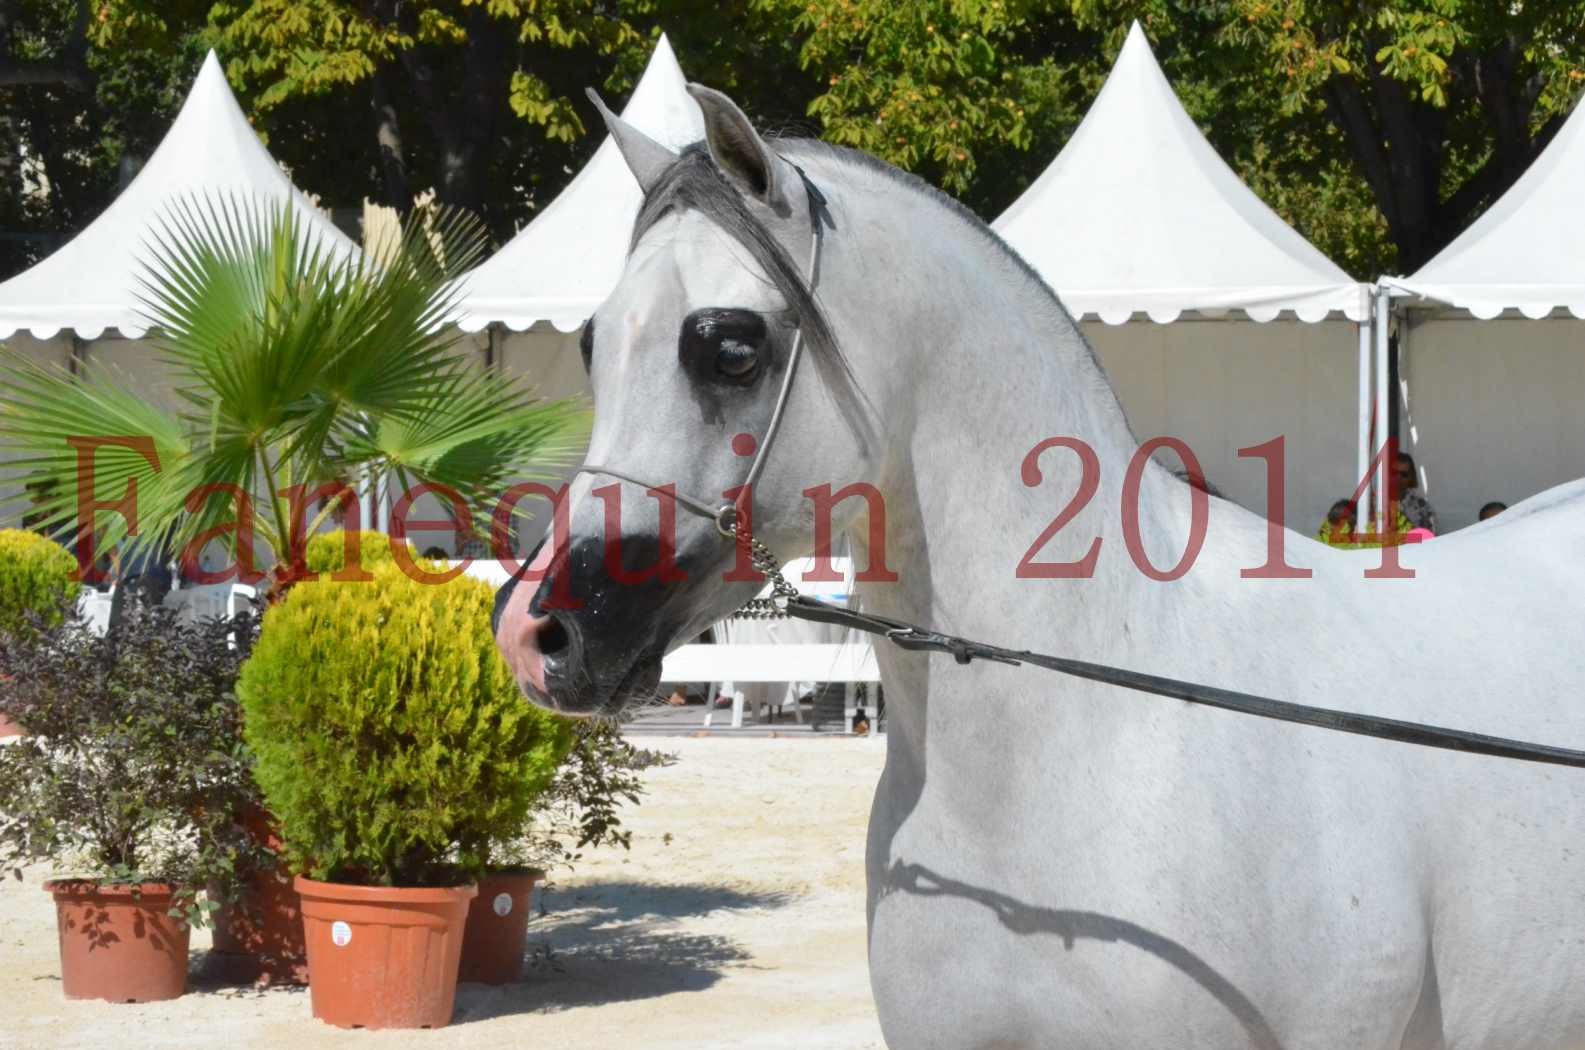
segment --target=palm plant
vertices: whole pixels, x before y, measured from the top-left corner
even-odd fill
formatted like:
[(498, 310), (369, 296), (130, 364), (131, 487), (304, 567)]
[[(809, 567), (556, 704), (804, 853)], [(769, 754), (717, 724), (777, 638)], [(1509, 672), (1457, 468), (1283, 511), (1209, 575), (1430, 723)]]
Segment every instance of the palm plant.
[(276, 588), (291, 582), (302, 544), (342, 504), (337, 485), (388, 482), (403, 489), (419, 481), (450, 487), (479, 522), (487, 521), (490, 502), (511, 477), (537, 477), (575, 452), (587, 429), (587, 411), (576, 401), (541, 402), (523, 384), (468, 363), (444, 323), (454, 304), (453, 277), (476, 262), (485, 244), (479, 226), (459, 212), (433, 211), (409, 222), (374, 255), (336, 253), (308, 232), (292, 208), (225, 200), (184, 201), (173, 207), (150, 243), (144, 276), (143, 310), (156, 332), (157, 348), (183, 407), (174, 413), (135, 393), (124, 375), (94, 362), (75, 376), (8, 352), (0, 357), (0, 450), (9, 454), (13, 480), (30, 481), (42, 530), (76, 535), (82, 438), (95, 439), (90, 499), (117, 501), (135, 484), (137, 534), (123, 515), (105, 514), (93, 524), (100, 547), (129, 554), (152, 545), (178, 551), (209, 537), (223, 539), (235, 554), (247, 528), (273, 563)]

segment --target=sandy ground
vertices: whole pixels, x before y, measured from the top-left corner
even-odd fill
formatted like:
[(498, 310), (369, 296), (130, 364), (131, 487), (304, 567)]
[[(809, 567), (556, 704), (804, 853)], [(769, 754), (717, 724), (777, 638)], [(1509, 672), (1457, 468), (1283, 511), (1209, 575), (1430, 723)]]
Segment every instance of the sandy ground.
[[(623, 818), (634, 833), (632, 852), (594, 851), (539, 898), (546, 912), (531, 924), (529, 979), (503, 988), (461, 984), (453, 1024), (437, 1031), (375, 1032), (336, 1030), (312, 1019), (306, 990), (256, 991), (193, 983), (187, 996), (168, 1003), (133, 1005), (65, 1001), (60, 989), (53, 906), (41, 887), (45, 871), (0, 886), (0, 1048), (255, 1048), (491, 1048), (756, 1050), (878, 1050), (883, 1046), (869, 991), (865, 945), (863, 869), (864, 831), (870, 801), (883, 759), (883, 745), (871, 739), (805, 735), (789, 739), (646, 739), (643, 745), (678, 754), (679, 762), (646, 772), (649, 796)], [(193, 937), (193, 968), (199, 969), (209, 934), (198, 930)]]

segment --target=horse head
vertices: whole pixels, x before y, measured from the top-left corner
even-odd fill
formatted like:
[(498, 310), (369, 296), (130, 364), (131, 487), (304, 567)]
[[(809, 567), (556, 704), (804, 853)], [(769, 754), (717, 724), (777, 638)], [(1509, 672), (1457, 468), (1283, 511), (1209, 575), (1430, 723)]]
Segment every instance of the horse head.
[[(812, 547), (807, 485), (867, 476), (862, 442), (854, 442), (838, 388), (855, 389), (815, 292), (822, 239), (832, 234), (822, 192), (759, 134), (738, 107), (721, 93), (695, 85), (688, 88), (704, 113), (707, 138), (677, 153), (656, 143), (599, 104), (610, 132), (644, 194), (622, 278), (582, 331), (581, 345), (596, 410), (588, 457), (547, 535), (524, 568), (496, 597), (496, 641), (529, 699), (567, 713), (610, 714), (654, 692), (664, 653), (742, 605), (764, 582), (712, 512), (725, 505), (751, 522), (753, 535), (781, 559)], [(766, 448), (750, 499), (743, 482)]]

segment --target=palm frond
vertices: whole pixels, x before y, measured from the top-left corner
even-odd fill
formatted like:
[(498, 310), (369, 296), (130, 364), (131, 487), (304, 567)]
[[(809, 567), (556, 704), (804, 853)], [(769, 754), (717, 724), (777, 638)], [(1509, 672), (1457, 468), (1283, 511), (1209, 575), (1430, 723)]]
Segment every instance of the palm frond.
[(406, 489), (421, 481), (444, 485), (457, 492), (475, 515), (489, 515), (507, 486), (515, 480), (545, 480), (558, 476), (558, 469), (574, 461), (587, 442), (590, 410), (582, 399), (539, 401), (525, 384), (492, 372), (472, 372), (454, 376), (452, 386), (420, 412), (382, 417), (346, 438), (349, 458), (373, 462), (394, 475)]
[(10, 351), (0, 351), (0, 450), (9, 456), (4, 469), (10, 480), (31, 486), (20, 498), (31, 501), (25, 508), (38, 516), (41, 530), (69, 539), (78, 533), (79, 501), (109, 503), (134, 494), (138, 535), (128, 539), (129, 522), (119, 514), (104, 513), (96, 516), (100, 547), (107, 548), (125, 540), (133, 550), (168, 534), (183, 512), (183, 504), (198, 472), (194, 448), (180, 420), (136, 395), (126, 377), (105, 364), (90, 365), (80, 378), (56, 366), (43, 366)]

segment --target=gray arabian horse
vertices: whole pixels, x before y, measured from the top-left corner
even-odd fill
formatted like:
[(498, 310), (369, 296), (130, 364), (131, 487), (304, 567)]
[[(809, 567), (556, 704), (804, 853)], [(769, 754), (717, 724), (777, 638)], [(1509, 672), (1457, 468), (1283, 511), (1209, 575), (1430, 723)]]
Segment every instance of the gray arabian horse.
[[(1153, 462), (1124, 490), (1136, 443), (1095, 356), (1051, 290), (976, 218), (935, 190), (866, 156), (803, 140), (764, 140), (726, 96), (695, 86), (708, 138), (674, 154), (607, 113), (607, 124), (646, 195), (622, 280), (583, 335), (597, 411), (588, 462), (613, 471), (582, 472), (569, 492), (565, 535), (531, 559), (537, 584), (502, 588), (496, 639), (528, 697), (564, 713), (612, 714), (656, 687), (662, 654), (743, 605), (760, 584), (728, 580), (735, 548), (702, 516), (675, 513), (674, 566), (644, 574), (667, 545), (655, 483), (709, 499), (742, 482), (749, 462), (735, 436), (766, 434), (795, 337), (807, 352), (753, 496), (752, 532), (783, 560), (812, 550), (815, 510), (805, 490), (867, 481), (884, 502), (848, 497), (833, 512), (863, 567), (877, 535), (896, 580), (860, 587), (865, 609), (974, 638), (1262, 694), (1576, 747), (1585, 745), (1585, 654), (1576, 625), (1585, 585), (1585, 486), (1555, 488), (1486, 523), (1402, 552), (1415, 580), (1363, 579), (1380, 552), (1335, 551), (1288, 533), (1288, 560), (1314, 570), (1310, 579), (1242, 579), (1267, 558), (1267, 521), (1215, 498), (1195, 565), (1172, 582), (1146, 577), (1128, 554), (1129, 541), (1154, 566), (1172, 566), (1190, 544), (1195, 490)], [(1444, 752), (1243, 717), (1029, 670), (901, 651), (878, 641), (891, 727), (866, 844), (871, 983), (885, 1037), (893, 1049), (1247, 1047), (1322, 1050), (1585, 1048), (1585, 772)], [(1020, 469), (1040, 441), (1078, 436), (1098, 457), (1096, 492), (1037, 550), (1036, 563), (1092, 562), (1087, 578), (1017, 578), (1021, 559), (1088, 479), (1073, 448), (1051, 447)]]

